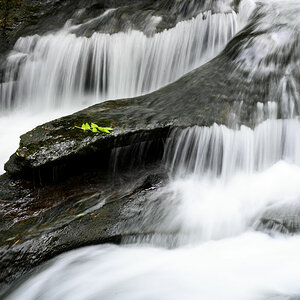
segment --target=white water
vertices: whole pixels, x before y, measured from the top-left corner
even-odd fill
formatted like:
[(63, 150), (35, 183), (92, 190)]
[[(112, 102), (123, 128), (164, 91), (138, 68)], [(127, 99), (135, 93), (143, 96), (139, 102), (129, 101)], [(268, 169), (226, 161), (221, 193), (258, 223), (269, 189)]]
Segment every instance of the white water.
[[(211, 59), (220, 52), (237, 31), (239, 27), (239, 23), (244, 24), (248, 16), (243, 8), (239, 18), (234, 12), (213, 14), (209, 11), (199, 14), (196, 18), (178, 23), (176, 27), (148, 37), (141, 32), (132, 31), (110, 35), (95, 33), (90, 38), (78, 37), (70, 33), (75, 26), (67, 26), (57, 33), (41, 36), (30, 36), (19, 39), (8, 57), (4, 83), (0, 84), (0, 102), (2, 113), (0, 117), (0, 125), (3, 124), (0, 134), (1, 144), (5, 144), (0, 149), (0, 173), (2, 173), (4, 164), (12, 153), (17, 149), (20, 134), (25, 132), (37, 125), (71, 112), (105, 100), (137, 96), (157, 89), (177, 79), (181, 76)], [(11, 113), (11, 110), (26, 111), (31, 112), (23, 115)], [(5, 125), (9, 117), (9, 132)], [(159, 21), (155, 19), (151, 21), (151, 26)], [(111, 12), (107, 11), (100, 18)], [(61, 110), (61, 114), (56, 113)]]
[(74, 251), (60, 257), (56, 264), (23, 285), (22, 289), (7, 299), (13, 300), (20, 299), (24, 300), (43, 299), (52, 300), (56, 299), (73, 300), (85, 299), (136, 300), (175, 300), (179, 299), (200, 300), (258, 300), (262, 299), (285, 300), (290, 299), (284, 295), (299, 295), (300, 262), (299, 257), (300, 237), (279, 238), (275, 239), (261, 233), (248, 232), (238, 237), (211, 242), (193, 247), (169, 250), (147, 247), (133, 247), (97, 246)]
[[(282, 235), (275, 231), (270, 235), (255, 231), (255, 225), (268, 209), (282, 207), (300, 207), (300, 122), (296, 117), (299, 98), (297, 91), (297, 64), (284, 63), (285, 52), (289, 48), (294, 56), (300, 48), (287, 47), (268, 48), (263, 46), (276, 39), (276, 34), (271, 29), (268, 35), (242, 48), (245, 56), (237, 55), (236, 60), (240, 67), (250, 71), (249, 82), (254, 77), (286, 66), (283, 73), (276, 74), (274, 84), (289, 79), (296, 82), (287, 89), (275, 89), (270, 103), (265, 106), (258, 104), (257, 120), (259, 124), (253, 129), (243, 126), (237, 130), (217, 125), (207, 128), (196, 127), (173, 132), (166, 147), (165, 158), (170, 170), (170, 183), (156, 192), (156, 197), (163, 199), (161, 206), (163, 218), (155, 226), (156, 235), (146, 241), (164, 245), (165, 235), (171, 235), (177, 248), (171, 250), (143, 244), (138, 239), (134, 245), (113, 246), (109, 245), (88, 247), (67, 253), (59, 256), (15, 290), (7, 299), (15, 300), (44, 299), (48, 300), (73, 299), (167, 300), (186, 299), (219, 300), (300, 299), (300, 235)], [(262, 12), (273, 12), (267, 19), (270, 24), (287, 23), (290, 15), (294, 17), (299, 11), (299, 0), (291, 0), (292, 7), (285, 2), (274, 1), (274, 11), (270, 0)], [(151, 221), (158, 210), (156, 206), (143, 214), (146, 222)], [(287, 113), (282, 115), (291, 119), (277, 120), (280, 111), (286, 108)], [(287, 33), (295, 42), (299, 37)], [(272, 53), (271, 60), (265, 59), (268, 53)], [(292, 32), (297, 34), (297, 26), (292, 27)], [(287, 12), (281, 10), (287, 6), (291, 9)], [(292, 67), (293, 72), (287, 73), (288, 66)], [(286, 17), (276, 19), (278, 15)], [(261, 60), (255, 55), (262, 55)], [(298, 22), (291, 18), (293, 24)]]
[(238, 68), (243, 70), (249, 72), (248, 80), (250, 85), (255, 79), (266, 83), (269, 87), (269, 101), (278, 101), (281, 117), (290, 118), (300, 115), (300, 57), (299, 53), (300, 43), (300, 2), (297, 0), (283, 1), (285, 0), (265, 0), (256, 13), (256, 18), (251, 30), (252, 36), (244, 41), (235, 60)]
[(274, 206), (300, 204), (300, 122), (296, 120), (267, 120), (259, 125), (253, 130), (243, 125), (240, 130), (233, 130), (226, 127), (215, 125), (209, 128), (196, 127), (183, 130), (177, 135), (175, 146), (171, 142), (167, 147), (166, 156), (170, 158), (169, 163), (173, 175), (173, 179), (167, 189), (168, 195), (164, 204), (167, 217), (161, 226), (157, 226), (161, 232), (179, 232), (178, 244), (190, 244), (233, 236), (247, 231), (266, 209)]
[[(105, 246), (88, 247), (61, 255), (25, 283), (6, 299), (45, 299), (49, 300), (68, 299), (131, 299), (203, 299), (207, 300), (230, 299), (246, 300), (269, 299), (289, 299), (300, 294), (299, 280), (300, 276), (300, 236), (284, 236), (274, 231), (272, 237), (260, 232), (255, 232), (253, 226), (267, 208), (279, 206), (300, 205), (300, 167), (299, 162), (300, 152), (287, 155), (280, 143), (263, 143), (264, 151), (259, 151), (256, 155), (257, 160), (263, 162), (259, 171), (246, 166), (237, 169), (235, 163), (223, 165), (223, 169), (232, 169), (236, 172), (225, 172), (218, 175), (213, 171), (221, 153), (212, 157), (211, 164), (200, 173), (196, 169), (187, 176), (183, 165), (189, 165), (192, 151), (179, 150), (190, 138), (185, 129), (181, 134), (182, 138), (178, 139), (177, 152), (173, 152), (173, 157), (181, 156), (182, 160), (177, 176), (168, 185), (157, 192), (157, 197), (166, 194), (163, 204), (165, 218), (157, 225), (156, 232), (172, 233), (178, 247), (170, 250), (149, 245)], [(245, 138), (238, 132), (222, 127), (215, 126), (206, 129), (212, 137), (219, 132), (227, 132), (219, 142), (210, 146), (213, 154), (221, 145), (226, 146), (229, 137), (237, 140), (231, 144), (232, 157), (248, 157), (249, 149), (255, 145), (246, 143), (250, 136), (255, 141), (258, 136), (257, 144), (267, 140), (280, 129), (282, 145), (287, 144), (292, 148), (300, 142), (299, 121), (295, 120), (282, 121), (275, 120), (277, 126), (269, 126), (274, 121), (267, 121), (254, 129), (242, 129)], [(196, 140), (202, 135), (203, 128), (191, 128), (190, 133), (194, 135)], [(276, 153), (272, 162), (264, 154), (269, 152)], [(198, 149), (198, 144), (189, 142), (189, 148)], [(209, 139), (203, 141), (202, 148), (206, 147), (211, 143)], [(144, 212), (152, 218), (157, 208), (152, 211)], [(160, 235), (162, 245), (164, 236)], [(168, 155), (172, 157), (171, 150)]]
[(211, 127), (198, 127), (196, 126), (191, 129), (179, 130), (175, 131), (169, 143), (166, 158), (173, 157), (169, 163), (172, 170), (179, 169), (179, 175), (186, 175), (191, 173), (200, 177), (205, 173), (209, 174), (211, 178), (220, 177), (224, 180), (228, 180), (230, 177), (239, 172), (250, 173), (263, 170), (271, 166), (278, 161), (282, 159), (290, 163), (300, 165), (300, 122), (296, 119), (286, 120), (268, 119), (262, 123), (253, 130), (243, 125), (239, 130), (232, 130), (223, 125), (219, 126), (215, 124)]
[[(209, 11), (204, 14), (200, 14), (192, 20), (180, 22), (175, 28), (148, 37), (141, 32), (133, 31), (111, 35), (107, 34), (94, 33), (91, 38), (77, 37), (66, 29), (54, 34), (43, 36), (32, 36), (18, 39), (13, 52), (9, 57), (6, 78), (7, 84), (3, 87), (2, 98), (9, 108), (12, 104), (22, 106), (26, 105), (38, 106), (42, 109), (65, 105), (69, 106), (74, 104), (74, 96), (78, 99), (89, 93), (95, 102), (111, 99), (130, 97), (153, 91), (177, 79), (182, 75), (208, 61), (220, 52), (237, 31), (237, 17), (234, 12), (226, 14), (213, 14)], [(12, 79), (18, 78), (17, 83)]]

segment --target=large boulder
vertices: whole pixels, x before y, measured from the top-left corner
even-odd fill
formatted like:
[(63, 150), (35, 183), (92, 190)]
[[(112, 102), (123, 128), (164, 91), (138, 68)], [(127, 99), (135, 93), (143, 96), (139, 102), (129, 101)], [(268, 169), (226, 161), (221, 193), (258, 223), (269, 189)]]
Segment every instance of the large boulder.
[[(253, 117), (252, 113), (258, 101), (264, 99), (259, 89), (255, 89), (243, 80), (243, 75), (238, 72), (232, 72), (232, 66), (224, 54), (209, 63), (195, 70), (173, 83), (153, 93), (139, 97), (107, 102), (95, 105), (71, 115), (44, 124), (21, 136), (20, 148), (12, 155), (5, 168), (9, 175), (14, 176), (38, 174), (39, 178), (53, 177), (56, 169), (64, 170), (73, 169), (76, 161), (76, 169), (81, 170), (97, 164), (101, 165), (107, 161), (110, 150), (117, 147), (123, 147), (129, 144), (158, 140), (165, 140), (171, 127), (209, 126), (214, 123), (223, 124), (229, 124), (230, 113), (234, 113), (235, 105), (240, 99), (242, 90), (244, 101), (243, 108), (239, 108), (239, 117), (244, 124), (251, 125)], [(101, 126), (111, 126), (114, 130), (109, 134), (97, 134), (90, 132), (84, 132), (75, 126), (79, 127), (86, 122), (93, 122)]]

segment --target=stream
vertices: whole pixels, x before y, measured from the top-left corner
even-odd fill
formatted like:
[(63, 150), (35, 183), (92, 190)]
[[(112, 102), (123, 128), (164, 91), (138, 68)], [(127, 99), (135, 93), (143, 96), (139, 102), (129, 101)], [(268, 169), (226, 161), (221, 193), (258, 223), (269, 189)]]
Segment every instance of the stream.
[[(90, 37), (78, 37), (72, 32), (77, 27), (70, 22), (58, 32), (43, 36), (32, 36), (19, 39), (7, 59), (6, 82), (0, 88), (6, 115), (0, 117), (0, 135), (6, 145), (0, 149), (0, 168), (12, 152), (16, 150), (20, 134), (43, 122), (105, 100), (132, 97), (149, 93), (162, 87), (204, 64), (220, 53), (234, 36), (246, 26), (251, 33), (249, 38), (243, 39), (233, 59), (236, 69), (243, 70), (248, 84), (261, 79), (268, 88), (267, 101), (258, 102), (255, 107), (253, 126), (240, 125), (238, 113), (227, 125), (173, 129), (165, 144), (163, 163), (168, 171), (168, 182), (156, 190), (151, 197), (160, 200), (157, 208), (155, 200), (142, 215), (146, 225), (154, 219), (153, 234), (123, 240), (120, 246), (108, 244), (85, 247), (62, 254), (41, 266), (28, 278), (18, 283), (5, 300), (92, 300), (96, 299), (125, 300), (174, 300), (178, 299), (203, 300), (300, 300), (300, 234), (291, 232), (281, 224), (262, 225), (263, 216), (279, 216), (293, 223), (291, 216), (300, 206), (300, 0), (266, 0), (258, 2), (241, 1), (238, 14), (229, 8), (227, 1), (220, 1), (225, 13), (202, 12), (195, 18), (177, 23), (176, 27), (148, 36), (135, 30), (111, 35), (95, 33)], [(159, 20), (153, 17), (148, 25), (155, 28)], [(9, 131), (5, 130), (5, 124), (9, 124)]]

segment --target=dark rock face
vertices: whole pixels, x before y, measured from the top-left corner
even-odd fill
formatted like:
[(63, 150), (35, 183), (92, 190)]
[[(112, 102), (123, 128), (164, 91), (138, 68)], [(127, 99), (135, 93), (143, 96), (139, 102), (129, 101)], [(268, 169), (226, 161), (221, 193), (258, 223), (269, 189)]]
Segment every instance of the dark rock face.
[[(114, 243), (120, 243), (121, 239), (125, 237), (143, 233), (147, 234), (147, 227), (142, 225), (140, 218), (140, 214), (144, 206), (143, 202), (162, 185), (165, 180), (164, 170), (155, 165), (130, 172), (120, 172), (117, 177), (111, 177), (108, 173), (96, 172), (82, 174), (57, 185), (50, 185), (46, 187), (33, 189), (29, 182), (24, 190), (24, 182), (10, 180), (11, 190), (23, 190), (23, 198), (18, 195), (10, 196), (10, 201), (0, 200), (1, 223), (0, 230), (0, 251), (1, 257), (0, 290), (3, 291), (7, 288), (7, 284), (40, 263), (63, 252), (83, 246), (107, 242)], [(5, 174), (0, 180), (2, 184), (6, 184), (7, 178)]]
[[(160, 32), (175, 26), (179, 22), (196, 16), (201, 12), (211, 10), (213, 13), (224, 12), (224, 8), (219, 7), (217, 2), (210, 2), (193, 0), (185, 1), (169, 0), (151, 1), (142, 1), (122, 2), (118, 4), (111, 5), (106, 5), (106, 7), (113, 8), (117, 8), (105, 17), (98, 20), (96, 19), (91, 19), (86, 26), (85, 24), (79, 29), (73, 31), (78, 35), (90, 36), (94, 32), (114, 33), (131, 29), (142, 31), (146, 34), (150, 35), (156, 32)], [(81, 23), (88, 18), (84, 15), (90, 15), (93, 9), (88, 8), (80, 11), (80, 14), (73, 19), (74, 24)], [(151, 17), (160, 17), (160, 19), (153, 28), (149, 28), (149, 22), (151, 25)], [(92, 8), (105, 7), (101, 3), (97, 3), (92, 6)], [(233, 8), (237, 10), (237, 3), (232, 3)]]

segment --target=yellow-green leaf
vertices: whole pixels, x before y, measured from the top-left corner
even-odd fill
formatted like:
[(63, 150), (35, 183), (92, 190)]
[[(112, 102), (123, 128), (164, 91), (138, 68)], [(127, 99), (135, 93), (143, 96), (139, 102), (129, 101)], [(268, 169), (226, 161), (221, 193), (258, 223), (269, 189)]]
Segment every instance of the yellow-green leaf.
[(83, 123), (81, 127), (75, 126), (75, 128), (78, 128), (85, 131), (89, 130), (93, 132), (93, 133), (97, 133), (101, 132), (109, 134), (113, 129), (114, 128), (108, 127), (101, 127), (99, 126), (95, 123), (90, 123), (92, 124), (87, 123)]
[(91, 128), (97, 128), (100, 127), (96, 124), (95, 123), (91, 123)]

